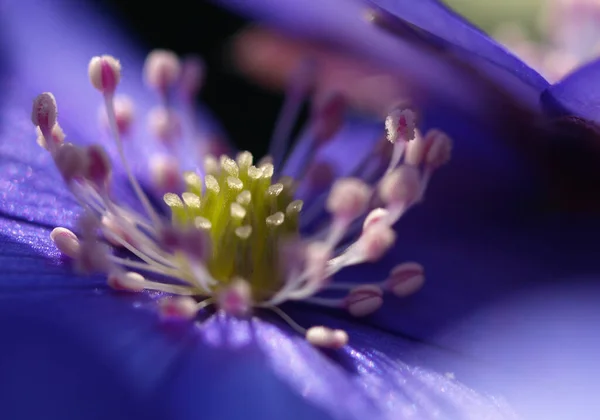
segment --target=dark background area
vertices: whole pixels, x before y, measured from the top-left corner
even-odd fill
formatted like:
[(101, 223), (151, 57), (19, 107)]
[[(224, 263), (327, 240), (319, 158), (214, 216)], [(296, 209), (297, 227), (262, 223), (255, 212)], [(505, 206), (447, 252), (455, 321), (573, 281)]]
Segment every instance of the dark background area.
[(82, 0), (96, 4), (125, 27), (143, 51), (159, 48), (170, 49), (181, 55), (192, 53), (200, 55), (206, 62), (208, 71), (204, 87), (199, 99), (208, 106), (219, 120), (234, 143), (241, 149), (249, 150), (259, 156), (266, 152), (271, 133), (282, 99), (281, 95), (260, 88), (237, 73), (228, 59), (227, 46), (232, 36), (247, 24), (242, 18), (205, 1), (199, 0), (171, 0), (156, 2), (126, 1), (120, 0)]

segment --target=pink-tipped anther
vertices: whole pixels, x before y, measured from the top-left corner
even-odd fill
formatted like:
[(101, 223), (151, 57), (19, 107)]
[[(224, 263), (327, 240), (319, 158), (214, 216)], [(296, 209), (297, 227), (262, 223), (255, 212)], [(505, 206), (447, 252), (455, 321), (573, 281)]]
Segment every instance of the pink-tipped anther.
[(46, 92), (36, 96), (33, 102), (31, 118), (34, 125), (40, 128), (41, 132), (45, 135), (53, 128), (57, 121), (57, 106), (56, 101), (52, 93)]
[(425, 279), (423, 266), (417, 263), (412, 262), (408, 262), (396, 266), (391, 270), (388, 278), (384, 284), (386, 289), (390, 291), (397, 296), (404, 297), (412, 294), (419, 290), (423, 286)]
[(181, 137), (182, 128), (180, 119), (175, 111), (161, 107), (154, 107), (148, 115), (148, 123), (150, 131), (160, 140), (166, 143), (171, 143)]
[(184, 93), (190, 96), (196, 95), (200, 90), (203, 84), (205, 76), (206, 68), (204, 61), (200, 57), (193, 55), (195, 56), (189, 56), (184, 59), (181, 66), (181, 88)]
[(226, 313), (233, 316), (241, 317), (246, 316), (250, 313), (252, 306), (252, 298), (250, 286), (247, 281), (238, 278), (233, 280), (231, 284), (218, 294), (218, 307)]
[(111, 177), (112, 168), (110, 160), (106, 152), (102, 146), (95, 144), (94, 145), (88, 146), (86, 150), (87, 158), (86, 179), (87, 179), (100, 189), (105, 189)]
[(331, 349), (339, 349), (345, 346), (348, 342), (348, 335), (345, 331), (337, 329), (332, 329), (322, 326), (317, 326), (307, 329), (305, 336), (307, 341), (313, 345), (319, 347)]
[(181, 71), (181, 64), (176, 54), (171, 51), (158, 49), (151, 52), (147, 57), (144, 66), (144, 74), (146, 82), (150, 87), (163, 92), (174, 84), (179, 79)]
[(88, 156), (86, 150), (71, 143), (63, 143), (57, 150), (54, 156), (55, 164), (57, 168), (60, 172), (64, 180), (68, 183), (76, 178), (83, 178), (87, 175), (88, 161)]
[(161, 314), (165, 319), (174, 320), (186, 320), (193, 319), (196, 315), (198, 311), (196, 302), (193, 298), (186, 296), (177, 296), (173, 297), (169, 297), (159, 300), (159, 309)]
[(44, 135), (38, 126), (36, 130), (37, 134), (37, 142), (39, 146), (49, 151), (53, 151), (55, 150), (64, 143), (65, 135), (62, 129), (59, 124), (55, 124), (52, 128), (50, 134), (50, 139), (51, 143), (48, 144)]
[(108, 276), (107, 283), (110, 287), (116, 290), (123, 291), (136, 292), (140, 292), (144, 290), (144, 277), (138, 273), (134, 272), (124, 272), (118, 271), (112, 273)]
[(340, 219), (353, 220), (358, 217), (366, 211), (371, 195), (371, 188), (361, 180), (356, 178), (343, 178), (336, 181), (333, 185), (327, 200), (326, 207), (328, 211)]
[(413, 202), (419, 196), (421, 185), (421, 181), (418, 169), (412, 166), (402, 165), (390, 173), (384, 176), (379, 185), (379, 194), (384, 203), (389, 204), (402, 204), (407, 205)]
[(88, 67), (88, 74), (92, 85), (98, 90), (104, 94), (108, 95), (112, 95), (120, 81), (121, 73), (121, 66), (118, 60), (111, 56), (107, 55), (93, 57), (90, 61)]
[(150, 160), (149, 165), (150, 173), (153, 185), (161, 192), (176, 191), (180, 188), (182, 180), (181, 173), (178, 160), (174, 157), (169, 155), (154, 155)]
[(343, 119), (347, 106), (347, 102), (345, 97), (339, 93), (335, 92), (325, 96), (322, 100), (318, 101), (314, 108), (312, 117), (314, 126), (314, 134), (318, 144), (322, 144), (332, 138), (338, 131), (343, 123)]
[(58, 249), (62, 254), (74, 259), (78, 258), (79, 254), (80, 246), (80, 242), (77, 236), (73, 232), (65, 228), (59, 227), (54, 229), (53, 229), (50, 235), (51, 240), (53, 241)]
[(396, 108), (389, 113), (385, 121), (385, 126), (387, 138), (391, 143), (395, 143), (399, 140), (408, 141), (414, 139), (415, 135), (416, 121), (416, 115), (412, 110)]
[(376, 208), (369, 213), (365, 219), (363, 223), (363, 231), (365, 231), (376, 224), (381, 222), (385, 222), (389, 215), (389, 211), (383, 208)]
[(358, 286), (350, 291), (348, 295), (345, 299), (345, 305), (348, 311), (352, 316), (361, 317), (369, 315), (378, 310), (383, 305), (383, 291), (379, 286), (366, 284)]
[(445, 133), (439, 130), (433, 129), (426, 132), (426, 141), (430, 144), (425, 157), (425, 164), (432, 169), (436, 169), (448, 162), (450, 160), (452, 148), (452, 141)]
[(395, 244), (396, 234), (387, 224), (380, 223), (372, 226), (362, 233), (356, 244), (357, 250), (365, 261), (373, 262), (378, 260)]

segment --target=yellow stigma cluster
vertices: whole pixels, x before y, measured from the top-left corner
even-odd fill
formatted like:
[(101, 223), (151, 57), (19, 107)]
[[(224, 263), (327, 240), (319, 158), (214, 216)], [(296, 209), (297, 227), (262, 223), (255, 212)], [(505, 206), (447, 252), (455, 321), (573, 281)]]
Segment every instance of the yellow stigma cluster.
[(206, 251), (205, 264), (212, 277), (220, 283), (214, 287), (229, 285), (234, 279), (244, 279), (249, 283), (254, 301), (259, 302), (269, 298), (280, 289), (283, 282), (278, 249), (287, 241), (292, 240), (298, 236), (298, 217), (302, 207), (302, 201), (293, 199), (293, 181), (286, 177), (276, 183), (272, 183), (274, 168), (271, 163), (263, 163), (258, 166), (253, 166), (253, 156), (248, 152), (240, 152), (235, 160), (224, 155), (218, 160), (211, 156), (207, 157), (205, 163), (205, 174), (203, 180), (196, 172), (184, 172), (183, 177), (186, 187), (181, 195), (170, 193), (164, 194), (164, 201), (171, 208), (173, 225), (185, 229), (196, 229), (206, 232), (211, 244)]

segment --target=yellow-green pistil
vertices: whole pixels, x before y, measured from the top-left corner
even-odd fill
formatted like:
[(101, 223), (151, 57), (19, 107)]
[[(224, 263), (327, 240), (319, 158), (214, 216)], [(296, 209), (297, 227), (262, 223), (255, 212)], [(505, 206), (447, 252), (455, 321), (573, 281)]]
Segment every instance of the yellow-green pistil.
[(302, 201), (293, 199), (293, 181), (286, 177), (272, 184), (273, 170), (272, 163), (263, 163), (257, 167), (252, 164), (252, 154), (242, 151), (235, 160), (222, 155), (219, 162), (209, 158), (206, 162), (204, 179), (194, 172), (184, 172), (185, 190), (181, 195), (170, 193), (164, 194), (164, 201), (171, 208), (173, 225), (186, 229), (198, 229), (206, 232), (211, 244), (205, 258), (205, 264), (212, 277), (224, 286), (241, 277), (249, 283), (255, 302), (267, 299), (280, 289), (283, 282), (281, 262), (277, 251), (284, 241), (291, 240), (298, 236), (298, 216), (302, 206)]

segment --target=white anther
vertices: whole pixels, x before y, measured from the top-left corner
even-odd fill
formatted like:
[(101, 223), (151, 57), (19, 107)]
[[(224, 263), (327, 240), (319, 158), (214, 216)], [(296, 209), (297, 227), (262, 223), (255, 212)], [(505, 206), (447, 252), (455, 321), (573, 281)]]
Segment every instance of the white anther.
[(379, 185), (379, 194), (384, 203), (389, 204), (410, 204), (417, 198), (420, 192), (421, 181), (418, 169), (412, 166), (402, 165), (383, 177)]
[(268, 187), (265, 193), (266, 196), (269, 197), (273, 198), (279, 196), (284, 189), (284, 188), (283, 184), (279, 183), (275, 183)]
[(125, 291), (136, 292), (140, 292), (144, 290), (144, 277), (138, 273), (134, 272), (122, 272), (118, 271), (112, 273), (108, 276), (107, 283), (110, 287), (116, 290)]
[(41, 132), (50, 131), (57, 121), (57, 108), (56, 101), (52, 93), (46, 92), (36, 96), (33, 102), (31, 118), (34, 125), (40, 127)]
[(253, 161), (253, 157), (251, 153), (247, 151), (244, 151), (237, 154), (236, 161), (239, 168), (243, 168), (246, 170), (252, 165)]
[(288, 204), (286, 208), (286, 215), (290, 216), (293, 215), (300, 213), (303, 207), (304, 203), (302, 200), (295, 200)]
[(209, 174), (214, 175), (219, 173), (220, 171), (220, 167), (219, 163), (216, 158), (212, 155), (209, 154), (204, 157), (204, 166), (203, 164), (205, 174)]
[(232, 159), (225, 155), (220, 156), (220, 167), (229, 175), (237, 178), (239, 175), (239, 169), (237, 164), (235, 160)]
[(174, 157), (169, 155), (155, 155), (151, 157), (149, 164), (150, 173), (153, 184), (159, 191), (175, 191), (179, 189), (182, 179), (178, 160)]
[(333, 349), (339, 349), (347, 345), (349, 339), (348, 335), (345, 331), (337, 329), (332, 329), (322, 326), (316, 326), (308, 329), (305, 336), (307, 341), (313, 345), (319, 347)]
[(243, 220), (246, 215), (247, 211), (246, 210), (243, 206), (236, 202), (232, 202), (230, 206), (230, 213), (231, 217), (238, 220)]
[(252, 226), (248, 225), (244, 225), (246, 226), (241, 226), (236, 228), (235, 230), (235, 234), (238, 238), (243, 239), (248, 239), (250, 236), (252, 232)]
[(249, 283), (245, 280), (240, 278), (235, 278), (229, 286), (219, 293), (218, 298), (218, 305), (220, 309), (233, 316), (245, 316), (249, 314), (252, 306), (252, 295)]
[(392, 143), (396, 143), (400, 139), (406, 141), (412, 140), (415, 136), (416, 120), (416, 115), (411, 109), (395, 109), (389, 113), (385, 121), (385, 127), (387, 135), (387, 139)]
[(371, 194), (371, 188), (364, 182), (356, 178), (342, 178), (334, 183), (327, 200), (326, 207), (329, 212), (342, 219), (351, 220), (355, 219), (366, 211)]
[(50, 148), (39, 126), (36, 130), (37, 136), (37, 142), (39, 146), (45, 149), (50, 151), (55, 150), (64, 143), (65, 135), (62, 129), (59, 124), (55, 124), (52, 128), (50, 136), (52, 142)]
[(376, 208), (369, 213), (364, 221), (363, 226), (363, 231), (368, 229), (375, 224), (386, 220), (389, 214), (389, 211), (383, 208)]
[(181, 137), (182, 128), (180, 119), (179, 118), (175, 111), (162, 107), (155, 107), (148, 113), (148, 125), (150, 130), (157, 138), (166, 143), (171, 143)]
[(408, 262), (396, 266), (391, 270), (388, 278), (384, 283), (385, 288), (391, 291), (397, 296), (404, 297), (412, 294), (419, 290), (423, 286), (425, 279), (423, 266), (417, 263), (412, 262)]
[(379, 286), (366, 284), (358, 286), (351, 290), (345, 300), (345, 306), (350, 314), (356, 317), (363, 317), (371, 314), (380, 308), (383, 303), (383, 292)]
[(151, 87), (158, 90), (163, 91), (170, 87), (179, 79), (181, 70), (180, 62), (176, 54), (171, 51), (158, 49), (151, 52), (147, 57), (144, 66), (144, 73), (147, 84)]
[(238, 194), (238, 195), (236, 199), (236, 202), (240, 204), (240, 205), (247, 206), (250, 204), (252, 196), (250, 191), (246, 190), (245, 190)]
[(396, 238), (396, 234), (388, 225), (381, 223), (371, 226), (368, 230), (364, 231), (356, 243), (357, 250), (364, 261), (368, 261), (373, 262), (379, 260), (393, 245)]
[(205, 182), (206, 189), (216, 194), (220, 193), (220, 187), (218, 182), (216, 178), (212, 175), (206, 175), (204, 180)]
[(279, 226), (283, 224), (285, 220), (285, 215), (281, 212), (277, 212), (265, 218), (266, 225), (269, 227), (275, 227)]
[(79, 256), (80, 246), (80, 242), (77, 236), (73, 232), (68, 229), (61, 227), (53, 229), (50, 235), (51, 240), (53, 241), (60, 252), (65, 255), (71, 258), (75, 259)]
[(241, 192), (244, 186), (242, 181), (238, 178), (231, 176), (226, 177), (226, 181), (228, 188), (234, 191), (234, 192), (237, 191)]
[(198, 311), (197, 304), (193, 298), (186, 296), (175, 296), (166, 298), (159, 300), (159, 309), (162, 316), (167, 319), (184, 320), (193, 319), (196, 315)]
[(121, 66), (118, 60), (111, 56), (107, 55), (93, 57), (90, 61), (88, 67), (88, 74), (92, 85), (98, 90), (104, 94), (113, 94), (120, 81), (121, 73)]
[(426, 139), (430, 144), (425, 158), (425, 162), (428, 167), (432, 169), (436, 169), (448, 162), (450, 159), (452, 148), (452, 141), (446, 134), (439, 130), (432, 129), (426, 133)]

